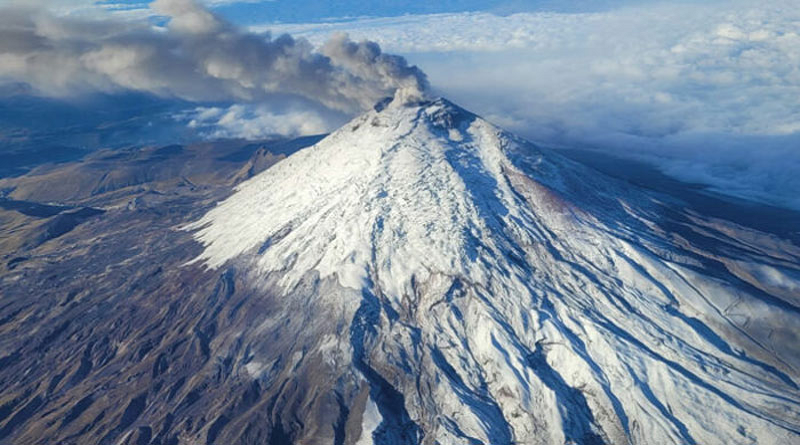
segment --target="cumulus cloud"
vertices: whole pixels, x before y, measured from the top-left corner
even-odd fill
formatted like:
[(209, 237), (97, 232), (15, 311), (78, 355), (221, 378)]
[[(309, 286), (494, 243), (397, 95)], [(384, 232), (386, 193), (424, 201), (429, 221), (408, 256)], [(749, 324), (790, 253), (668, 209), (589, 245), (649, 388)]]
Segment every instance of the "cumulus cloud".
[(275, 94), (291, 94), (317, 102), (331, 109), (353, 114), (401, 88), (413, 89), (422, 94), (427, 86), (425, 75), (400, 57), (384, 54), (375, 43), (350, 41), (347, 37), (338, 35), (325, 45), (325, 54), (316, 52), (308, 41), (285, 35), (255, 34), (242, 31), (192, 0), (157, 0), (149, 5), (156, 13), (167, 17), (167, 28), (155, 28), (145, 21), (98, 20), (84, 17), (56, 16), (39, 7), (11, 6), (0, 11), (0, 80), (27, 83), (41, 95), (68, 96), (84, 92), (132, 90), (193, 101), (228, 101), (251, 102), (267, 101)]
[(470, 13), (362, 19), (354, 21), (281, 26), (277, 28), (319, 43), (331, 33), (346, 29), (356, 38), (368, 38), (424, 67), (437, 91), (503, 126), (543, 144), (568, 147), (595, 148), (650, 161), (677, 178), (704, 183), (721, 192), (800, 208), (800, 100), (800, 11), (796, 0), (770, 0), (758, 3), (739, 1), (693, 3), (675, 2), (646, 7), (628, 7), (593, 13), (527, 13), (499, 16), (486, 13)]

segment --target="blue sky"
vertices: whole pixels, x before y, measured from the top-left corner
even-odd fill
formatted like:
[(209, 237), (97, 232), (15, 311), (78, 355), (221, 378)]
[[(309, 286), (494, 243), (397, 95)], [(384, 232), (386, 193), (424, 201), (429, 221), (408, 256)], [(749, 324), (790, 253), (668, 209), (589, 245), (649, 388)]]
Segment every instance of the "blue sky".
[(413, 1), (369, 0), (340, 1), (336, 2), (325, 0), (275, 0), (255, 2), (233, 2), (216, 6), (218, 11), (232, 20), (247, 25), (260, 23), (279, 22), (310, 22), (351, 17), (390, 17), (411, 14), (425, 14), (486, 11), (498, 14), (507, 14), (519, 12), (546, 11), (571, 12), (582, 11), (599, 11), (634, 2), (647, 2), (651, 0), (543, 0), (533, 1), (511, 0), (439, 0), (435, 1), (417, 0)]
[[(394, 0), (360, 0), (340, 1), (318, 0), (203, 0), (211, 9), (236, 23), (243, 25), (252, 25), (270, 23), (302, 23), (349, 19), (361, 17), (393, 17), (405, 15), (416, 15), (465, 12), (487, 12), (502, 15), (524, 12), (555, 12), (570, 13), (606, 11), (625, 6), (663, 3), (663, 0), (439, 0), (435, 1), (423, 0), (398, 1)], [(94, 3), (119, 9), (147, 9), (147, 2), (140, 0), (101, 0)], [(695, 3), (709, 3), (719, 0), (680, 0), (676, 3), (690, 4)], [(90, 4), (90, 0), (65, 0), (74, 4)]]

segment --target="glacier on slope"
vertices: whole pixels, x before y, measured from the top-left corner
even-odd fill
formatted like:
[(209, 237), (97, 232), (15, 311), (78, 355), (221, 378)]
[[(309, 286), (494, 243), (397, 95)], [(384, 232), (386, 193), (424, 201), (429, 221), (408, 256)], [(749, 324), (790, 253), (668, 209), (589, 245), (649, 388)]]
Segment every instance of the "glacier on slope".
[[(252, 329), (286, 339), (254, 350), (246, 372), (268, 383), (303, 387), (284, 397), (282, 418), (296, 443), (553, 444), (782, 444), (800, 441), (800, 395), (796, 346), (800, 327), (796, 281), (790, 279), (777, 297), (747, 282), (743, 266), (664, 228), (671, 201), (608, 177), (509, 134), (444, 99), (409, 104), (390, 103), (360, 116), (312, 147), (300, 151), (248, 181), (196, 223), (187, 227), (206, 248), (199, 259), (214, 268), (233, 263), (282, 308)], [(692, 215), (679, 220), (694, 233), (719, 240), (740, 257), (770, 265), (778, 274), (797, 265), (800, 251), (789, 245), (778, 255), (763, 252), (754, 233), (748, 243), (718, 234), (711, 223)]]

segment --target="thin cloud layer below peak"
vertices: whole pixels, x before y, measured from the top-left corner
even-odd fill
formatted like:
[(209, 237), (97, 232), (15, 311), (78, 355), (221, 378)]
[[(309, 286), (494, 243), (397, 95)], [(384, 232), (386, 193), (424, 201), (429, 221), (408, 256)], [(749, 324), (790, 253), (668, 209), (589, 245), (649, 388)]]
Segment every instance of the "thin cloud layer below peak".
[(343, 117), (308, 107), (295, 105), (278, 109), (262, 104), (236, 104), (225, 107), (213, 106), (202, 106), (176, 114), (175, 118), (180, 122), (185, 122), (188, 127), (197, 131), (200, 136), (209, 139), (235, 139), (260, 140), (278, 137), (295, 137), (328, 133), (345, 122)]

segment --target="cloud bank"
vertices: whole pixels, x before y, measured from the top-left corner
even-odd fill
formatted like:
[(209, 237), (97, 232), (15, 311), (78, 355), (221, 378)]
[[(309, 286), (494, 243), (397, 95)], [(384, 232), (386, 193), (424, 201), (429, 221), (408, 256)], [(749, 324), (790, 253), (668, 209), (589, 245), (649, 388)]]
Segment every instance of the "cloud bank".
[(303, 106), (276, 107), (262, 104), (235, 104), (227, 107), (200, 107), (180, 113), (175, 116), (178, 121), (187, 123), (188, 127), (195, 130), (205, 139), (233, 139), (264, 140), (279, 136), (294, 137), (329, 133), (345, 122), (340, 118), (327, 114), (323, 111)]
[(344, 113), (355, 113), (402, 88), (422, 95), (427, 87), (425, 75), (401, 57), (383, 53), (378, 45), (369, 41), (353, 42), (343, 35), (335, 35), (318, 53), (307, 41), (286, 35), (255, 34), (242, 31), (193, 0), (156, 0), (150, 4), (151, 9), (168, 20), (166, 27), (159, 28), (142, 21), (105, 20), (52, 15), (43, 8), (12, 6), (0, 10), (0, 81), (28, 83), (38, 94), (49, 96), (67, 96), (90, 92), (136, 91), (193, 101), (270, 102), (277, 95), (296, 95)]
[(274, 27), (318, 44), (330, 33), (345, 29), (355, 38), (368, 38), (424, 67), (436, 91), (507, 128), (545, 145), (602, 149), (613, 154), (647, 160), (676, 178), (703, 183), (720, 192), (800, 209), (800, 89), (800, 4), (795, 0), (770, 0), (762, 2), (665, 3), (646, 7), (629, 7), (597, 13), (528, 13), (499, 16), (486, 13), (439, 14)]

